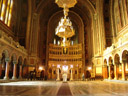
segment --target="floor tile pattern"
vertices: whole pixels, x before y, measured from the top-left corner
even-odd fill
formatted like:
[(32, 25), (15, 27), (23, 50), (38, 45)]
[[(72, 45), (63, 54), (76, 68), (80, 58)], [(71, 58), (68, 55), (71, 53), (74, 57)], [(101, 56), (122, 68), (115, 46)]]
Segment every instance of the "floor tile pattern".
[(81, 82), (77, 81), (78, 82), (73, 81), (75, 82), (69, 82), (70, 87), (71, 91), (74, 96), (128, 96), (128, 84), (124, 83), (115, 83), (111, 82), (97, 81), (91, 81), (87, 82), (79, 81)]
[(4, 83), (0, 83), (0, 96), (58, 96), (56, 95), (63, 96), (96, 96), (128, 96), (128, 83), (111, 82), (105, 81), (73, 81), (66, 83), (64, 83), (60, 81), (59, 82), (57, 81), (21, 81), (19, 82), (14, 82)]
[(24, 82), (17, 82), (5, 83), (1, 83), (0, 86), (0, 94), (1, 96), (6, 95), (11, 95), (20, 96), (18, 95), (23, 96), (54, 96), (56, 95), (58, 91), (60, 86), (61, 86), (62, 82), (48, 81), (47, 82), (43, 81), (31, 81), (27, 82), (23, 81)]

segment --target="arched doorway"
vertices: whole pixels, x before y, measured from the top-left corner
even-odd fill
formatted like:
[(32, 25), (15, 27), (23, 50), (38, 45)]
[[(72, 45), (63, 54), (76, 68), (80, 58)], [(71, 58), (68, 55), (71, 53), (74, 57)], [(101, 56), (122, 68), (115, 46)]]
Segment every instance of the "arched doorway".
[(116, 80), (122, 77), (122, 75), (120, 69), (121, 65), (120, 60), (120, 58), (118, 54), (116, 54), (114, 58), (114, 65), (115, 69), (114, 67), (115, 71), (114, 73), (115, 77)]
[(2, 71), (1, 69), (1, 74), (0, 78), (3, 79), (5, 75), (6, 66), (5, 57), (5, 53), (3, 51), (1, 61), (1, 65), (2, 69), (1, 67)]
[(25, 57), (23, 65), (23, 74), (22, 72), (23, 78), (27, 78), (29, 73), (28, 72), (27, 59)]
[(108, 75), (108, 71), (107, 60), (105, 58), (103, 68), (103, 78), (106, 79), (107, 79), (109, 74)]
[(126, 50), (124, 50), (122, 54), (122, 71), (121, 69), (122, 73), (122, 80), (126, 80), (128, 73), (127, 71), (128, 69), (127, 65), (128, 67), (128, 51)]
[[(6, 79), (8, 78), (8, 74), (7, 74), (6, 78), (5, 75), (6, 69), (6, 65), (9, 61), (9, 55), (8, 50), (3, 50), (2, 55), (1, 61), (1, 65), (2, 69), (1, 67), (2, 70), (0, 78), (3, 79), (5, 76), (5, 80)], [(9, 66), (9, 65), (8, 64), (8, 66)], [(8, 73), (8, 70), (7, 72)]]
[(15, 79), (16, 79), (16, 78), (15, 74), (17, 73), (13, 73), (17, 70), (16, 69), (17, 64), (16, 66), (17, 62), (17, 58), (15, 53), (13, 54), (12, 54), (10, 63), (9, 72), (9, 78), (12, 79), (10, 78)]
[(22, 59), (21, 55), (18, 59), (17, 70), (17, 72), (16, 77), (19, 78), (20, 78), (20, 67), (22, 64)]
[(109, 57), (109, 79), (114, 79), (114, 68), (113, 61), (112, 57)]
[(11, 79), (13, 75), (13, 70), (14, 66), (13, 62), (14, 58), (13, 60), (14, 57), (12, 55), (11, 59), (9, 71), (9, 78)]
[(49, 68), (48, 77), (48, 79), (52, 79), (52, 68)]
[(43, 79), (47, 80), (45, 76), (44, 70), (41, 70), (40, 75), (40, 79), (43, 80)]
[(19, 78), (19, 76), (20, 66), (18, 62), (17, 66), (16, 70), (17, 69), (16, 77)]

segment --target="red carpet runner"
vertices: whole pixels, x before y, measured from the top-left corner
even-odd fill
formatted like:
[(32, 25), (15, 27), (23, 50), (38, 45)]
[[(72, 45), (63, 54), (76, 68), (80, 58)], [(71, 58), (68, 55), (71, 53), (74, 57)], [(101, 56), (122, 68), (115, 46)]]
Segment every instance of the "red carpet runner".
[(72, 96), (72, 94), (69, 87), (68, 83), (62, 83), (62, 84), (57, 94), (57, 96), (63, 96), (67, 95), (68, 96)]

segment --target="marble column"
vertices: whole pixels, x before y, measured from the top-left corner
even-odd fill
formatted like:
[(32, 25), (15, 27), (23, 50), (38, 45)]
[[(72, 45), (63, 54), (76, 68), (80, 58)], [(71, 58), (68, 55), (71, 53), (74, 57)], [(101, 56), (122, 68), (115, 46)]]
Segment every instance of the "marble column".
[(14, 67), (13, 70), (13, 75), (12, 79), (15, 80), (17, 79), (16, 75), (17, 69), (16, 71), (17, 66), (17, 62), (13, 62)]
[(126, 80), (125, 73), (125, 64), (126, 63), (122, 62), (122, 80)]
[(112, 79), (111, 74), (111, 65), (109, 65), (109, 80), (111, 80)]
[(20, 66), (19, 78), (20, 79), (22, 79), (22, 63)]
[(6, 66), (5, 72), (5, 76), (4, 79), (7, 80), (9, 79), (9, 58), (5, 58)]
[(55, 80), (59, 81), (60, 79), (59, 72), (59, 68), (57, 68), (57, 79)]
[(114, 79), (117, 80), (117, 64), (115, 64), (114, 67), (114, 75), (115, 75)]
[(71, 72), (70, 81), (74, 80), (73, 79), (73, 74), (72, 69), (71, 67)]

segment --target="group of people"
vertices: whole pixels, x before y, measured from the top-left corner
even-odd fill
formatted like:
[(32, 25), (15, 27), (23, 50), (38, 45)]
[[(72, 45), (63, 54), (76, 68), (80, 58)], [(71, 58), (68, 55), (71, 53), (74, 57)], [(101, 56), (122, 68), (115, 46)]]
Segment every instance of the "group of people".
[(90, 79), (91, 77), (91, 75), (89, 71), (87, 69), (86, 73), (84, 73), (83, 72), (82, 77), (83, 82), (85, 79)]
[(43, 70), (40, 72), (36, 72), (36, 70), (33, 70), (32, 72), (31, 70), (28, 76), (28, 79), (33, 80), (47, 80), (47, 76), (45, 74), (44, 76), (44, 71)]

